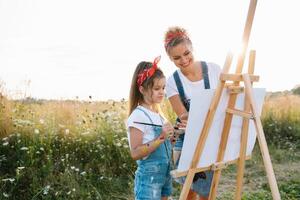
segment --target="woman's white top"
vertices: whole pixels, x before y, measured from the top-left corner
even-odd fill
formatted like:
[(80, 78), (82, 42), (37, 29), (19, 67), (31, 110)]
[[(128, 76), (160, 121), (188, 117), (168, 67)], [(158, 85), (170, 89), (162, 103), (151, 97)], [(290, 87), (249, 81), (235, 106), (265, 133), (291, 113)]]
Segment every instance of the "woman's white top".
[[(204, 84), (204, 80), (197, 81), (193, 82), (186, 78), (180, 70), (181, 69), (177, 69), (178, 73), (184, 89), (185, 95), (187, 99), (191, 99), (192, 94), (200, 90), (204, 90), (205, 89)], [(209, 81), (211, 90), (212, 89), (216, 89), (219, 79), (219, 78), (221, 71), (220, 66), (214, 63), (207, 63)], [(166, 94), (167, 98), (169, 98), (175, 95), (179, 94), (174, 78), (173, 73), (168, 79), (166, 85)]]

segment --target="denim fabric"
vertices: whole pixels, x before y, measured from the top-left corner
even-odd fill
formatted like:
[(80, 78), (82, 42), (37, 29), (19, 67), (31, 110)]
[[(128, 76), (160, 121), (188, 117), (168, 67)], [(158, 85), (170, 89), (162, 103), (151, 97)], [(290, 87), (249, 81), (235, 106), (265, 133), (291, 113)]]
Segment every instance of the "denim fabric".
[(176, 140), (176, 141), (173, 148), (175, 151), (181, 151), (183, 146), (184, 138), (185, 134), (180, 134)]
[(170, 196), (172, 192), (172, 179), (170, 173), (170, 164), (168, 163), (164, 163), (157, 161), (153, 161), (155, 162), (149, 162), (145, 165), (140, 165), (135, 175), (135, 186), (134, 190), (135, 194), (135, 199), (138, 200), (160, 200), (162, 196), (163, 197), (166, 196)]
[(207, 197), (209, 196), (210, 190), (211, 185), (213, 176), (213, 171), (205, 171), (206, 179), (199, 178), (199, 179), (192, 184), (192, 190), (198, 193), (199, 195)]
[[(170, 174), (171, 168), (171, 144), (169, 140), (167, 140), (159, 146), (156, 150), (149, 155), (146, 159), (142, 160), (142, 159), (137, 161), (138, 167), (135, 174), (135, 184), (134, 191), (136, 200), (161, 200), (161, 197), (170, 196), (172, 192), (172, 179)], [(162, 131), (160, 127), (153, 127), (153, 131), (156, 138), (160, 135)], [(149, 115), (144, 111), (140, 109), (148, 116), (152, 123), (153, 123)]]
[[(191, 189), (200, 195), (200, 196), (207, 197), (209, 196), (210, 189), (213, 177), (213, 171), (209, 170), (210, 171), (204, 171), (206, 178), (204, 179), (202, 178), (198, 178), (197, 181), (193, 182), (191, 186)], [(180, 184), (184, 184), (186, 178), (185, 176), (184, 177), (180, 177), (173, 179)], [(179, 158), (175, 163), (176, 168), (178, 167), (180, 156)]]

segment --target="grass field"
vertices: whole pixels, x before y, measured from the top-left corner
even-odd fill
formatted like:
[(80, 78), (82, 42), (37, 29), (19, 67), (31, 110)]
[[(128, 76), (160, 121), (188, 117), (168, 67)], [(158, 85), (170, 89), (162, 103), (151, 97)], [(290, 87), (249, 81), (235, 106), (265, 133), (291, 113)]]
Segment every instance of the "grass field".
[[(133, 179), (136, 165), (129, 155), (129, 150), (124, 123), (127, 113), (127, 102), (123, 100), (118, 102), (112, 101), (103, 102), (89, 101), (46, 101), (30, 99), (17, 101), (12, 101), (1, 95), (0, 105), (0, 199), (129, 199), (133, 199)], [(262, 119), (269, 148), (282, 199), (300, 199), (300, 97), (293, 95), (279, 95), (275, 97), (267, 96), (263, 111)], [(246, 164), (243, 199), (271, 199), (264, 168), (258, 146), (256, 146), (251, 159)], [(218, 199), (232, 199), (234, 194), (236, 170), (236, 166), (232, 165), (223, 171), (220, 186), (218, 190)], [(166, 101), (163, 105), (163, 109), (169, 121), (174, 121), (175, 116)], [(180, 192), (178, 185), (174, 185), (175, 189), (173, 199), (177, 199)]]

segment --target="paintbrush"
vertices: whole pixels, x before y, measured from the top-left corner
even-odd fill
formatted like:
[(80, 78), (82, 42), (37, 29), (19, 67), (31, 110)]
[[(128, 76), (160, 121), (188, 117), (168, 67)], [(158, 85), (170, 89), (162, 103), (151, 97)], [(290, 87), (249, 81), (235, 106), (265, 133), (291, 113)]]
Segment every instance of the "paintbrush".
[[(146, 125), (158, 127), (162, 127), (162, 125), (155, 124), (151, 123), (140, 122), (134, 121), (133, 123), (141, 124)], [(175, 126), (173, 128), (176, 130), (185, 130), (185, 128), (179, 128)]]

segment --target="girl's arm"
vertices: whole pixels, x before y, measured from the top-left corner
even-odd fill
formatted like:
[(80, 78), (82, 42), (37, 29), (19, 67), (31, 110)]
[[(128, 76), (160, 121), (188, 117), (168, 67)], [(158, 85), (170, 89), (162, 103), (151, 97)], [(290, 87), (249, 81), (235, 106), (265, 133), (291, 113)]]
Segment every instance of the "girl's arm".
[(132, 127), (129, 128), (130, 136), (130, 143), (131, 147), (130, 149), (131, 157), (135, 160), (137, 160), (149, 155), (151, 153), (161, 144), (167, 139), (168, 139), (168, 135), (174, 131), (172, 125), (168, 123), (163, 125), (162, 131), (159, 137), (149, 142), (150, 143), (143, 144), (143, 132), (136, 128)]

